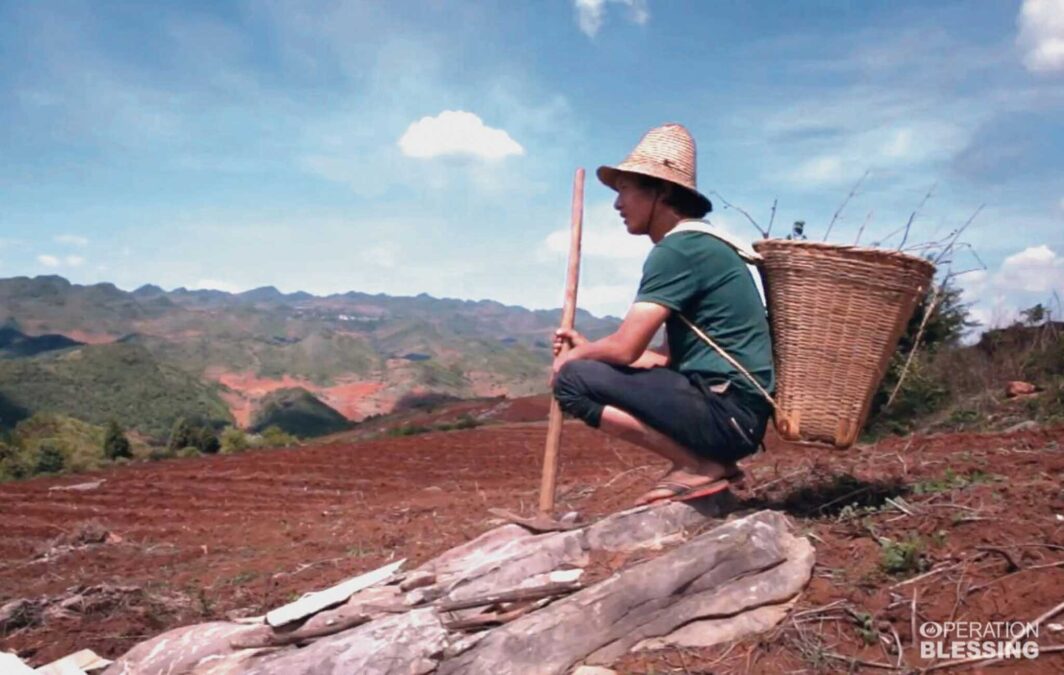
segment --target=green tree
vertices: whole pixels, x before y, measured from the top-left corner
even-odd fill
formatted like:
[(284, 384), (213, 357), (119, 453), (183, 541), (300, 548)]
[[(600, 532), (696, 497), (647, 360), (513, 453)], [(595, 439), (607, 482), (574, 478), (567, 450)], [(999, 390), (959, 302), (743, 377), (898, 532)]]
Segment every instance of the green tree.
[(50, 441), (44, 441), (39, 447), (37, 455), (36, 468), (36, 473), (56, 473), (63, 470), (65, 463), (65, 457), (63, 453), (56, 444)]
[(211, 426), (203, 425), (193, 430), (191, 436), (192, 443), (189, 443), (201, 452), (205, 454), (217, 454), (222, 446), (217, 433)]
[(180, 417), (174, 423), (167, 446), (167, 450), (173, 453), (188, 446), (193, 445), (193, 431), (191, 426), (184, 417)]
[(114, 460), (121, 457), (128, 458), (132, 458), (131, 444), (116, 420), (111, 419), (106, 428), (103, 444), (103, 452), (106, 458)]
[[(940, 349), (957, 345), (966, 331), (977, 324), (969, 319), (969, 306), (961, 301), (961, 290), (947, 283), (941, 288), (933, 287), (928, 289), (911, 318), (894, 354), (887, 371), (874, 397), (867, 426), (874, 433), (885, 431), (900, 433), (907, 432), (916, 418), (934, 412), (949, 400), (949, 383), (935, 378), (928, 371), (927, 365), (932, 355)], [(910, 364), (903, 384), (891, 405), (885, 406), (901, 376), (907, 360), (914, 347), (922, 323), (923, 329), (917, 353)], [(924, 320), (930, 306), (931, 314)]]
[(222, 432), (221, 439), (221, 453), (228, 454), (242, 452), (248, 449), (249, 443), (247, 436), (244, 431), (236, 427), (228, 427)]
[(1031, 307), (1023, 310), (1020, 313), (1024, 320), (1024, 323), (1029, 326), (1037, 326), (1042, 324), (1047, 318), (1047, 311), (1041, 302)]
[(271, 425), (261, 432), (262, 441), (263, 447), (287, 447), (296, 443), (297, 441), (296, 437), (284, 431), (277, 425)]

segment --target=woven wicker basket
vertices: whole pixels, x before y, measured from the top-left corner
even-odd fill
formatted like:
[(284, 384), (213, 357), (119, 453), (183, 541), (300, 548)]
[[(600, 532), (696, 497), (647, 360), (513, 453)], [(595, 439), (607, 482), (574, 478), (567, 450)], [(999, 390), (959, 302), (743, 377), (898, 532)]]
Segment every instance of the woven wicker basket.
[(848, 447), (855, 441), (867, 417), (873, 397), (912, 313), (933, 278), (934, 266), (926, 260), (891, 251), (797, 241), (763, 240), (753, 246), (763, 257), (762, 270), (773, 338), (777, 375), (777, 430), (788, 440), (830, 442), (839, 447)]

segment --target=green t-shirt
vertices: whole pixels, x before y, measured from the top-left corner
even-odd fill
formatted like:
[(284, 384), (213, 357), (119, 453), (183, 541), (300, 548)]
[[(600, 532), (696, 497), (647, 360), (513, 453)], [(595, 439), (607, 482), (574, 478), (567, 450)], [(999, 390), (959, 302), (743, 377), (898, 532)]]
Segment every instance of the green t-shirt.
[(659, 304), (672, 310), (666, 322), (666, 332), (670, 355), (669, 367), (686, 375), (699, 374), (710, 382), (729, 380), (749, 404), (765, 403), (764, 398), (749, 380), (726, 361), (678, 318), (677, 313), (682, 313), (755, 377), (769, 393), (774, 393), (775, 381), (770, 332), (765, 309), (749, 269), (733, 248), (716, 237), (701, 232), (681, 231), (669, 234), (654, 246), (644, 263), (642, 280), (635, 301)]

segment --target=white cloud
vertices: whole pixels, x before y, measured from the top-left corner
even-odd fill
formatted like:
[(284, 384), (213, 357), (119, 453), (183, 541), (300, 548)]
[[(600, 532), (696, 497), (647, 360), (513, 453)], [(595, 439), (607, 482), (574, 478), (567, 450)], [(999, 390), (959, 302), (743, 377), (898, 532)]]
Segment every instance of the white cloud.
[(1005, 258), (997, 269), (989, 271), (980, 270), (968, 273), (957, 279), (963, 289), (965, 301), (973, 303), (970, 310), (971, 318), (980, 323), (979, 331), (1007, 326), (1019, 318), (1019, 308), (1028, 307), (1039, 302), (1045, 303), (1050, 301), (1047, 295), (1064, 287), (1064, 258), (1058, 255), (1048, 246), (1043, 244), (1029, 247)]
[(190, 286), (190, 290), (217, 290), (232, 293), (236, 293), (241, 292), (241, 288), (235, 284), (224, 281), (212, 279), (200, 279)]
[(74, 255), (70, 255), (63, 257), (47, 254), (42, 254), (37, 256), (37, 262), (43, 266), (50, 268), (58, 268), (63, 266), (70, 267), (79, 267), (85, 263), (85, 257)]
[(405, 156), (424, 159), (450, 155), (469, 155), (488, 160), (497, 160), (512, 155), (523, 155), (525, 151), (505, 130), (489, 127), (475, 114), (469, 112), (445, 110), (435, 117), (424, 117), (409, 126), (397, 143)]
[(1002, 289), (1032, 292), (1049, 292), (1064, 287), (1064, 260), (1047, 246), (1043, 245), (1029, 247), (1020, 252), (1007, 257), (1002, 264), (999, 272), (994, 279), (995, 285)]
[[(644, 259), (653, 246), (648, 237), (634, 236), (628, 233), (622, 221), (610, 202), (599, 202), (587, 208), (584, 219), (581, 241), (581, 252), (583, 257), (597, 257), (627, 261)], [(552, 232), (545, 239), (545, 246), (551, 253), (564, 256), (568, 254), (570, 242), (570, 229), (566, 227)]]
[(1019, 27), (1017, 42), (1023, 53), (1023, 61), (1028, 70), (1035, 72), (1057, 72), (1064, 71), (1064, 0), (1024, 0), (1017, 20)]
[(837, 183), (844, 179), (843, 162), (838, 156), (826, 155), (808, 160), (802, 164), (790, 174), (789, 178), (793, 183), (817, 185)]
[(578, 25), (581, 31), (590, 37), (594, 37), (600, 30), (605, 18), (607, 3), (623, 5), (628, 8), (628, 17), (630, 21), (638, 25), (645, 25), (649, 19), (649, 13), (646, 0), (574, 0), (574, 7), (576, 11)]
[(592, 311), (597, 314), (624, 315), (622, 309), (630, 306), (637, 292), (637, 286), (632, 284), (600, 284), (581, 286), (578, 290), (578, 305), (582, 308), (604, 308)]
[(394, 242), (385, 242), (369, 247), (363, 251), (362, 256), (363, 261), (367, 264), (389, 269), (396, 267), (399, 256), (399, 248)]
[(88, 246), (89, 240), (82, 236), (69, 234), (63, 234), (52, 237), (55, 243), (72, 246), (83, 247)]
[(882, 154), (887, 157), (894, 158), (903, 158), (910, 155), (913, 149), (913, 134), (911, 129), (903, 128), (894, 132), (882, 149)]

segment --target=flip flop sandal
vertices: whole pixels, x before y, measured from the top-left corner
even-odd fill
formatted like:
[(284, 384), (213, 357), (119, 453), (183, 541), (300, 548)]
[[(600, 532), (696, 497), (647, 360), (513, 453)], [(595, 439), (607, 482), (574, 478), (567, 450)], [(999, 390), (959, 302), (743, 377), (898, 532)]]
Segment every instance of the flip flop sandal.
[(724, 475), (721, 479), (729, 482), (733, 486), (741, 488), (744, 487), (747, 476), (742, 469), (737, 468), (736, 470), (728, 474)]
[(692, 486), (680, 483), (667, 481), (656, 485), (649, 491), (668, 490), (672, 494), (646, 502), (646, 504), (652, 504), (676, 501), (688, 501), (707, 497), (727, 490), (731, 484), (728, 479), (723, 478), (708, 483)]

